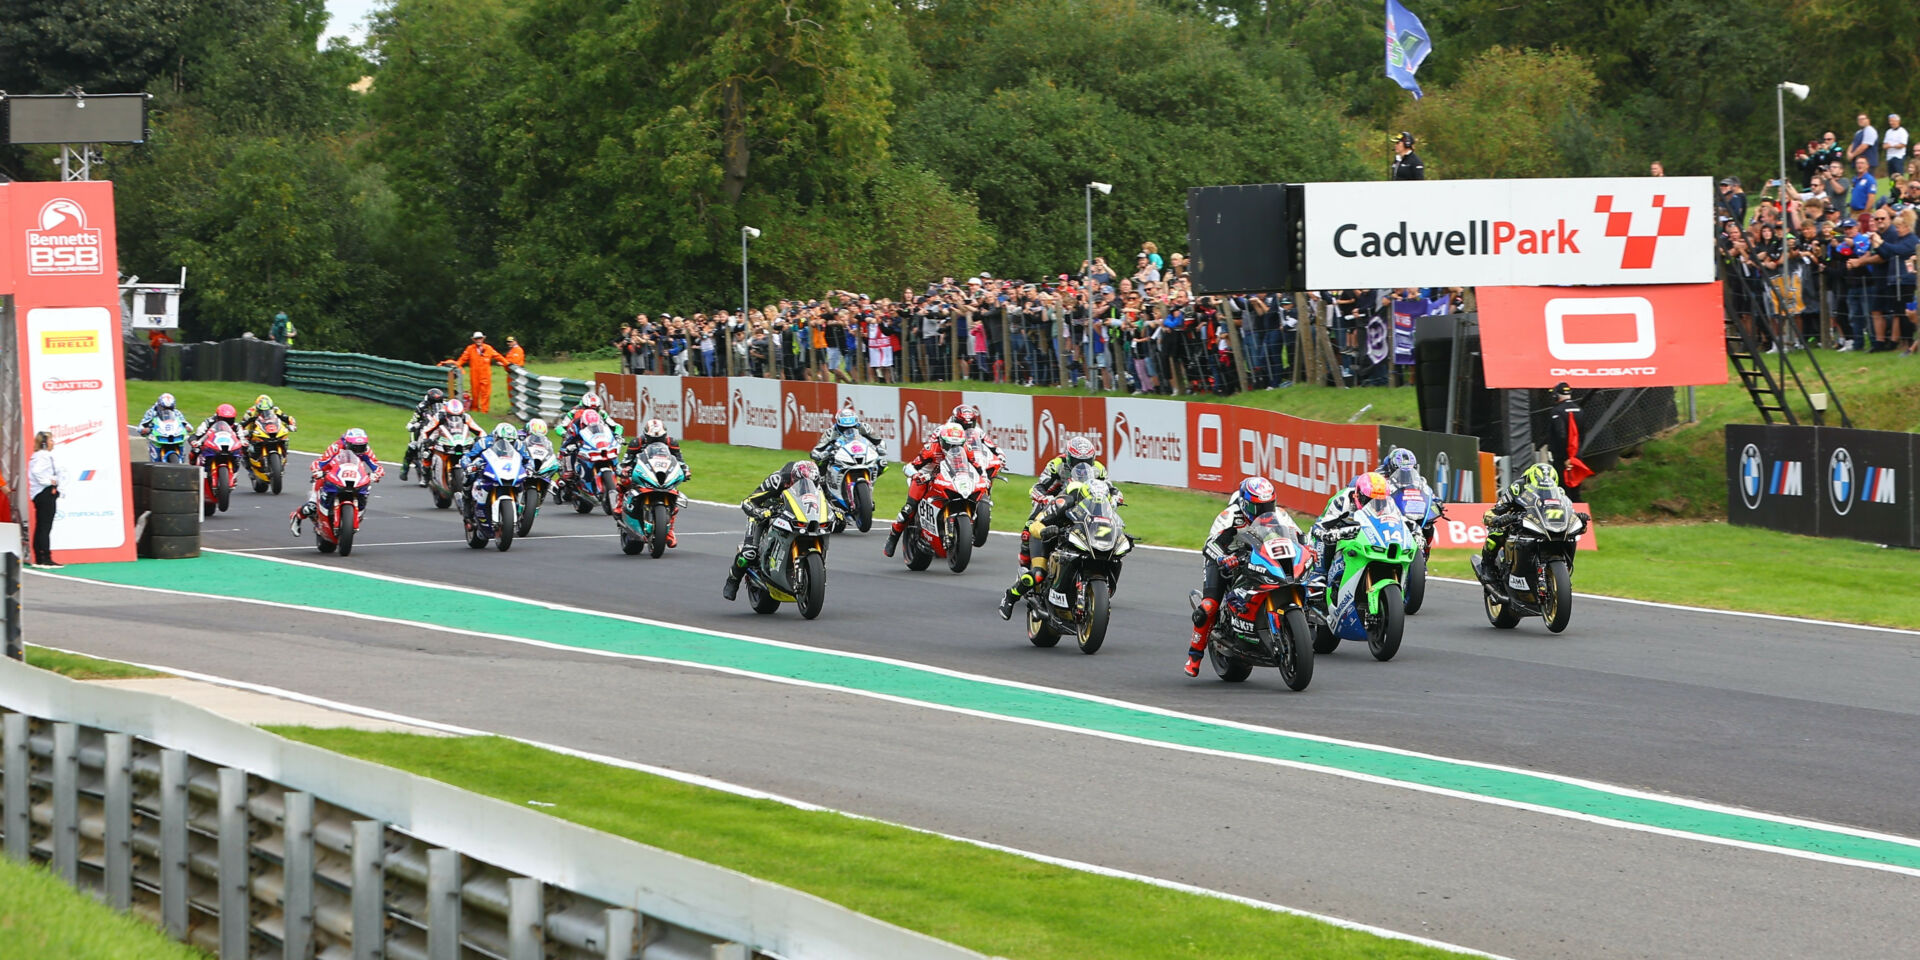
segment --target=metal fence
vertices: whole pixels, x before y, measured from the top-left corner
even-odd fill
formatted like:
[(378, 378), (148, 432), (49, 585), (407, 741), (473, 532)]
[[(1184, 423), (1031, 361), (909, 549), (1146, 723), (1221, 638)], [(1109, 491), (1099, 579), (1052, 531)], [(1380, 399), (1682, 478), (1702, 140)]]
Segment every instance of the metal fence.
[(522, 366), (508, 366), (508, 373), (510, 401), (514, 415), (523, 421), (539, 416), (553, 422), (578, 403), (582, 396), (595, 386), (591, 382), (559, 377), (533, 375)]
[(0, 838), (9, 857), (44, 863), (60, 877), (226, 960), (275, 957), (291, 960), (794, 960), (838, 958), (960, 960), (981, 955), (881, 922), (812, 896), (409, 774), (287, 740), (168, 697), (83, 683), (0, 659), (0, 805)]
[(352, 353), (288, 350), (286, 356), (284, 383), (295, 388), (330, 393), (404, 407), (413, 407), (427, 390), (434, 388), (450, 389), (450, 376), (457, 376), (455, 369)]

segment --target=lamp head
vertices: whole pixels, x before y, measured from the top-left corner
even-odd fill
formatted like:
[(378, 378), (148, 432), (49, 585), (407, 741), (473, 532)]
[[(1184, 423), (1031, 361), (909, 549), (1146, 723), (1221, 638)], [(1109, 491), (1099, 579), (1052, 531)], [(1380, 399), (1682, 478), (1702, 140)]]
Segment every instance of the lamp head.
[(1806, 100), (1810, 92), (1810, 87), (1806, 84), (1791, 82), (1783, 82), (1778, 85), (1780, 89), (1792, 94), (1799, 100)]
[(1092, 182), (1087, 185), (1092, 189), (1105, 195), (1110, 194), (1113, 188), (1112, 184), (1099, 182)]
[(749, 226), (742, 226), (742, 234), (749, 239), (756, 239), (760, 237), (762, 233), (759, 229)]

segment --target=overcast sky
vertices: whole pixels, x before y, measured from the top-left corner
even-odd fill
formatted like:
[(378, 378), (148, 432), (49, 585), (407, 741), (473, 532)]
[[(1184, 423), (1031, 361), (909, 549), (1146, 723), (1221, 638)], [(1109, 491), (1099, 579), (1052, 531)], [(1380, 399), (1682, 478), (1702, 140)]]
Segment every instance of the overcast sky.
[(365, 35), (365, 18), (379, 0), (326, 0), (326, 8), (330, 16), (326, 33), (320, 41), (324, 47), (329, 36), (346, 36), (356, 42), (363, 40)]

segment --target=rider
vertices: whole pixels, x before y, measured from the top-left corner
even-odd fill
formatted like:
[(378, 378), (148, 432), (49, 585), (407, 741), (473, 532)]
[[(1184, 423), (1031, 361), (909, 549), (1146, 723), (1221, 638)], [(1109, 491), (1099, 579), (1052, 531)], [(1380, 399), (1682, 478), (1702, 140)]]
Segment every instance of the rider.
[(589, 411), (596, 411), (601, 418), (606, 418), (601, 399), (597, 393), (589, 391), (582, 396), (580, 402), (568, 411), (555, 425), (555, 429), (562, 439), (564, 446), (572, 441), (584, 414)]
[(294, 432), (297, 428), (295, 419), (278, 408), (267, 394), (261, 394), (256, 399), (253, 406), (240, 418), (239, 425), (243, 434), (263, 417), (272, 416), (284, 424), (288, 433)]
[(170, 393), (163, 392), (148, 409), (143, 416), (138, 425), (143, 435), (150, 434), (154, 423), (164, 414), (171, 413), (179, 415), (182, 420), (186, 419), (185, 414), (177, 409), (174, 396)]
[(741, 508), (750, 518), (747, 530), (740, 547), (729, 568), (729, 572), (723, 588), (723, 597), (730, 601), (735, 599), (740, 582), (749, 566), (757, 557), (758, 541), (773, 513), (769, 506), (787, 490), (803, 479), (818, 483), (820, 475), (817, 467), (809, 460), (794, 460), (768, 476), (741, 504)]
[(1392, 486), (1379, 472), (1369, 472), (1356, 477), (1348, 487), (1338, 491), (1332, 495), (1322, 513), (1308, 531), (1318, 553), (1309, 593), (1323, 588), (1337, 555), (1334, 528), (1342, 525), (1354, 514), (1374, 500), (1386, 499), (1392, 495)]
[(891, 531), (883, 547), (883, 554), (892, 557), (908, 520), (927, 493), (932, 480), (931, 470), (918, 472), (919, 468), (938, 463), (954, 452), (960, 452), (984, 476), (985, 468), (973, 451), (967, 448), (965, 431), (956, 424), (946, 423), (937, 430), (935, 436), (915, 458), (907, 464), (909, 483), (909, 495), (898, 516), (893, 522)]
[(526, 426), (518, 434), (519, 440), (524, 443), (533, 438), (537, 437), (543, 440), (548, 440), (549, 429), (544, 419), (536, 417), (527, 422)]
[(189, 462), (197, 463), (197, 455), (202, 441), (208, 432), (218, 423), (223, 422), (233, 429), (236, 437), (241, 435), (237, 420), (237, 412), (233, 405), (222, 403), (216, 409), (214, 414), (201, 423), (192, 435), (188, 446)]
[(420, 402), (416, 405), (412, 418), (408, 421), (409, 444), (404, 452), (400, 478), (403, 483), (408, 479), (409, 467), (419, 462), (421, 440), (424, 435), (426, 426), (438, 409), (446, 400), (445, 392), (439, 388), (432, 388), (427, 391)]
[(1068, 521), (1074, 507), (1093, 494), (1087, 482), (1070, 480), (1059, 495), (1040, 505), (1034, 518), (1023, 532), (1023, 542), (1030, 538), (1038, 545), (1029, 563), (1023, 563), (1022, 573), (1003, 595), (998, 608), (1003, 620), (1010, 619), (1013, 607), (1028, 590), (1045, 580), (1048, 568), (1046, 562), (1052, 544)]
[[(663, 420), (654, 417), (643, 424), (639, 436), (628, 441), (620, 469), (616, 473), (615, 484), (624, 492), (632, 471), (645, 447), (654, 444), (665, 444), (682, 473), (682, 482), (691, 481), (691, 469), (684, 457), (676, 439), (671, 436)], [(666, 540), (669, 547), (677, 547), (677, 536), (674, 528), (677, 524), (678, 504), (677, 498), (671, 511)]]
[(1544, 462), (1537, 462), (1530, 466), (1502, 492), (1497, 503), (1486, 514), (1484, 519), (1487, 535), (1483, 546), (1482, 565), (1489, 571), (1511, 527), (1521, 517), (1522, 499), (1527, 492), (1532, 491), (1539, 495), (1554, 496), (1560, 492), (1559, 475), (1552, 465)]
[(463, 494), (465, 507), (470, 510), (473, 498), (472, 491), (478, 479), (478, 466), (484, 452), (496, 441), (503, 441), (516, 449), (520, 449), (520, 432), (510, 424), (502, 422), (496, 425), (490, 434), (483, 433), (478, 436), (463, 455), (460, 464), (464, 481)]
[[(419, 443), (424, 446), (437, 430), (443, 427), (464, 424), (470, 433), (479, 434), (483, 432), (481, 425), (468, 413), (464, 402), (457, 398), (449, 398), (430, 411), (419, 431)], [(426, 464), (422, 460), (418, 486), (426, 486), (428, 482)]]
[(823, 432), (820, 439), (811, 452), (811, 457), (824, 473), (837, 443), (857, 437), (862, 437), (874, 446), (879, 458), (879, 467), (883, 472), (888, 462), (885, 441), (863, 422), (850, 404), (842, 408), (829, 429)]
[(309, 498), (292, 512), (290, 528), (294, 536), (300, 536), (302, 520), (313, 517), (317, 512), (317, 504), (325, 474), (325, 465), (341, 452), (350, 452), (358, 456), (371, 472), (371, 482), (376, 482), (384, 477), (384, 469), (371, 451), (369, 437), (363, 429), (351, 428), (314, 461), (312, 471), (312, 486)]
[[(1053, 458), (1040, 473), (1029, 492), (1035, 506), (1030, 513), (1028, 526), (1038, 517), (1043, 505), (1059, 494), (1065, 487), (1068, 476), (1077, 464), (1090, 464), (1097, 479), (1108, 480), (1104, 465), (1097, 460), (1093, 443), (1087, 437), (1075, 436), (1067, 442), (1064, 453)], [(1023, 567), (1028, 565), (1031, 536), (1030, 529), (1023, 529), (1021, 547), (1018, 560)], [(1115, 485), (1114, 494), (1116, 503), (1124, 504), (1126, 500)]]
[(1238, 531), (1252, 524), (1260, 517), (1269, 515), (1286, 516), (1277, 506), (1277, 495), (1273, 483), (1265, 477), (1253, 477), (1243, 480), (1225, 508), (1217, 515), (1210, 528), (1203, 546), (1204, 569), (1201, 602), (1192, 614), (1194, 626), (1184, 670), (1189, 677), (1197, 677), (1201, 660), (1218, 615), (1219, 603), (1226, 589), (1228, 577), (1244, 559), (1233, 547)]

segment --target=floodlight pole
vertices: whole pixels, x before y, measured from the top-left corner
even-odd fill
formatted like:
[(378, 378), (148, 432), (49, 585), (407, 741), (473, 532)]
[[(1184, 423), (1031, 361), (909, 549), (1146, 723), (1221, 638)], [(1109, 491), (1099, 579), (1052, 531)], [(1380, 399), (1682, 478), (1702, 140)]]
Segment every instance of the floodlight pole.
[(59, 165), (61, 169), (61, 178), (63, 182), (91, 180), (91, 164), (94, 154), (92, 144), (75, 145), (71, 144), (62, 144)]

